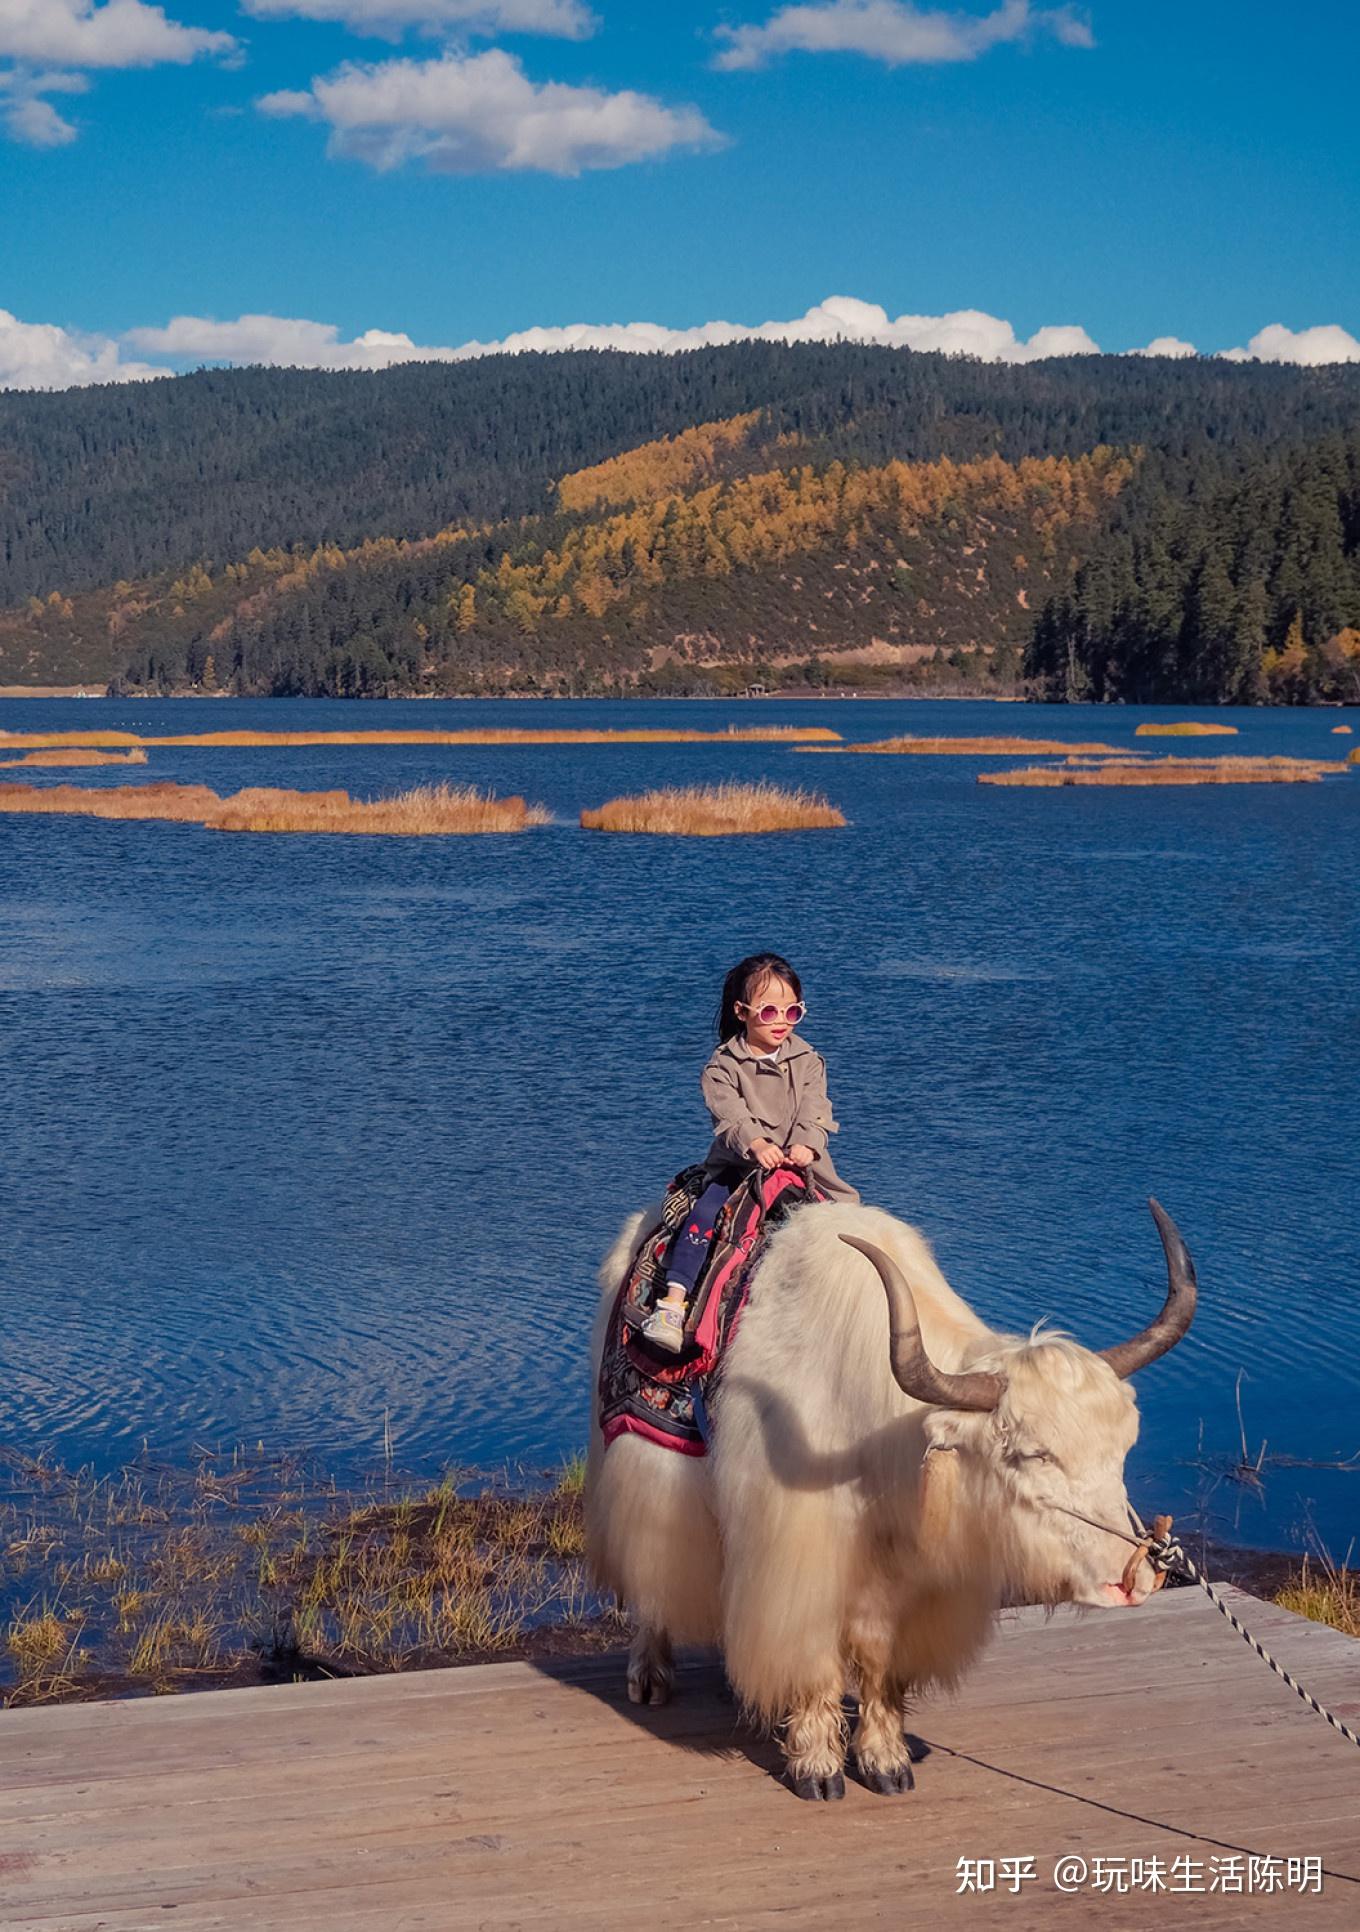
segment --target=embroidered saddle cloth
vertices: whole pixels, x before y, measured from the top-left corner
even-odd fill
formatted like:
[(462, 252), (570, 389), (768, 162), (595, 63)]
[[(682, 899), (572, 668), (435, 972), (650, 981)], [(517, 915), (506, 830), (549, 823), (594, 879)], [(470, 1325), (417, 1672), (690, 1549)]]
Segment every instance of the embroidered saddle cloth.
[(708, 1436), (707, 1400), (749, 1295), (765, 1234), (797, 1205), (827, 1198), (803, 1169), (734, 1171), (734, 1185), (716, 1219), (712, 1244), (688, 1308), (683, 1349), (677, 1354), (654, 1346), (640, 1332), (664, 1286), (668, 1254), (677, 1232), (714, 1175), (701, 1164), (682, 1169), (669, 1186), (658, 1222), (647, 1232), (616, 1295), (602, 1352), (598, 1394), (601, 1429), (605, 1443), (632, 1432), (683, 1454), (705, 1455)]

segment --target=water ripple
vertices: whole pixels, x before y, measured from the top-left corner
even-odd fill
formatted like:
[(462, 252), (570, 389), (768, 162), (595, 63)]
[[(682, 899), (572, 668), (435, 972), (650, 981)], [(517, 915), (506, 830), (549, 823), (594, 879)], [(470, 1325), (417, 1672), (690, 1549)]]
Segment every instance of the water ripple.
[[(949, 1276), (991, 1321), (1023, 1331), (1043, 1315), (1095, 1346), (1138, 1328), (1161, 1302), (1160, 1256), (1144, 1197), (1155, 1191), (1181, 1221), (1201, 1268), (1203, 1310), (1188, 1342), (1141, 1378), (1135, 1496), (1185, 1507), (1203, 1497), (1243, 1534), (1280, 1539), (1310, 1519), (1342, 1545), (1355, 1524), (1356, 1476), (1279, 1468), (1261, 1498), (1225, 1487), (1220, 1465), (1238, 1451), (1237, 1382), (1250, 1446), (1325, 1462), (1359, 1447), (1360, 1275), (1360, 780), (1236, 793), (1006, 792), (976, 786), (971, 760), (839, 759), (817, 777), (852, 820), (845, 835), (695, 844), (575, 836), (576, 812), (618, 791), (719, 776), (789, 778), (795, 758), (776, 747), (345, 748), (302, 754), (262, 750), (153, 752), (156, 777), (381, 789), (448, 775), (543, 799), (561, 822), (542, 837), (507, 840), (232, 839), (190, 828), (0, 817), (0, 1378), (7, 1440), (107, 1467), (148, 1441), (157, 1454), (241, 1441), (315, 1450), (344, 1475), (393, 1443), (405, 1464), (550, 1462), (582, 1442), (594, 1266), (621, 1218), (707, 1144), (697, 1084), (718, 977), (740, 952), (774, 943), (801, 964), (842, 1127), (837, 1159), (867, 1194), (925, 1227)], [(983, 706), (770, 706), (769, 715), (856, 733), (994, 729)], [(1334, 715), (1239, 713), (1241, 750), (1312, 750)], [(146, 729), (148, 706), (29, 703), (23, 728), (109, 722)], [(1027, 712), (1025, 729), (1130, 739), (1140, 713)], [(270, 724), (351, 722), (348, 709), (292, 701), (269, 706)], [(629, 705), (578, 709), (618, 725), (665, 712)], [(684, 721), (741, 719), (741, 707), (683, 707)], [(563, 715), (516, 704), (509, 723)]]

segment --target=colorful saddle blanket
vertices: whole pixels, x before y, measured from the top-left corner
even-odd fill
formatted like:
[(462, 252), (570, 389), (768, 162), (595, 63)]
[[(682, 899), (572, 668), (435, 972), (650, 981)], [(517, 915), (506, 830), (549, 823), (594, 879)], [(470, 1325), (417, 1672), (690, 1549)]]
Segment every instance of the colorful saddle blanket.
[(809, 1175), (797, 1169), (753, 1170), (738, 1180), (716, 1220), (712, 1245), (688, 1308), (683, 1349), (677, 1354), (653, 1346), (640, 1331), (663, 1287), (669, 1251), (677, 1231), (713, 1176), (701, 1165), (685, 1168), (669, 1186), (659, 1221), (647, 1232), (617, 1293), (602, 1354), (598, 1394), (601, 1429), (605, 1443), (630, 1432), (686, 1455), (703, 1456), (709, 1439), (707, 1402), (747, 1300), (765, 1234), (797, 1205), (826, 1199)]

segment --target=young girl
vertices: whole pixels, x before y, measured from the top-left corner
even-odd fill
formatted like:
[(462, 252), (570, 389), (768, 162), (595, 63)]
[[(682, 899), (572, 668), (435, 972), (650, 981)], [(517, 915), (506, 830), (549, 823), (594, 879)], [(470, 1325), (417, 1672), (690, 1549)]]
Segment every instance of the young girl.
[(822, 1192), (833, 1200), (858, 1201), (860, 1195), (836, 1173), (827, 1147), (829, 1134), (838, 1131), (827, 1095), (825, 1060), (793, 1030), (806, 1016), (799, 977), (787, 960), (771, 952), (743, 958), (726, 976), (717, 1018), (718, 1046), (702, 1071), (700, 1086), (716, 1130), (704, 1164), (711, 1179), (676, 1238), (668, 1265), (667, 1290), (641, 1331), (650, 1340), (677, 1353), (683, 1346), (686, 1306), (711, 1243), (715, 1218), (742, 1173), (755, 1163), (768, 1171), (785, 1164), (807, 1169)]

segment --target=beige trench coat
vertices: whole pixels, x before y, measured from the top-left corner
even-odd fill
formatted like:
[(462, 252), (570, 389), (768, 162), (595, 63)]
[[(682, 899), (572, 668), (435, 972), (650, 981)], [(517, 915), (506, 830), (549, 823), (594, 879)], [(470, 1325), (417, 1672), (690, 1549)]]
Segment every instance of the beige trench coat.
[(767, 1061), (754, 1053), (740, 1033), (719, 1046), (704, 1067), (699, 1085), (713, 1121), (715, 1134), (704, 1163), (710, 1170), (751, 1165), (746, 1152), (753, 1140), (767, 1138), (784, 1149), (801, 1142), (817, 1155), (811, 1173), (826, 1194), (834, 1200), (859, 1201), (859, 1193), (837, 1173), (828, 1150), (828, 1136), (838, 1130), (827, 1094), (825, 1062), (820, 1054), (794, 1032), (782, 1041), (776, 1058)]

